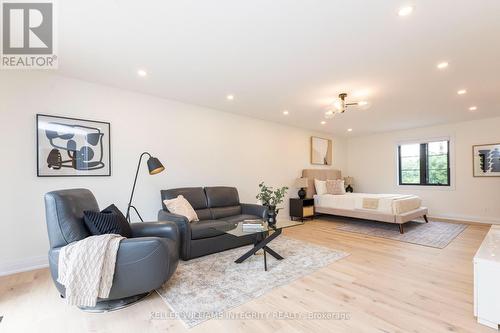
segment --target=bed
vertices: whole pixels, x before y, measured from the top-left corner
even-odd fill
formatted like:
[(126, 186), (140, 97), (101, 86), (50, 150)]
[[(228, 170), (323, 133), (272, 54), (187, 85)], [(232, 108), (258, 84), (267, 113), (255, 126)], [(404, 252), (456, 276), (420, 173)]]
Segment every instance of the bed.
[(318, 195), (315, 190), (314, 179), (323, 180), (341, 179), (341, 171), (333, 169), (304, 169), (301, 176), (308, 179), (307, 198), (314, 198), (315, 212), (325, 214), (349, 217), (369, 220), (397, 224), (399, 228), (400, 233), (404, 233), (404, 223), (409, 222), (417, 218), (423, 217), (426, 223), (428, 222), (427, 215), (428, 211), (426, 207), (422, 207), (421, 200), (418, 196), (411, 195), (389, 194), (349, 193), (338, 195), (326, 194)]

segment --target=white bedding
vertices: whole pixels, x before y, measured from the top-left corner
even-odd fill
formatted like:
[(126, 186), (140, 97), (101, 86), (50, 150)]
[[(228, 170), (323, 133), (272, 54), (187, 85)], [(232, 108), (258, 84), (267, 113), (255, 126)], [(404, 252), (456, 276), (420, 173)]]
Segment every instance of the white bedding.
[[(314, 202), (316, 207), (332, 208), (336, 209), (355, 210), (360, 210), (372, 212), (377, 212), (396, 215), (411, 211), (420, 208), (421, 204), (421, 200), (419, 197), (412, 195), (386, 194), (353, 193), (352, 193), (348, 193), (343, 195), (334, 195), (328, 194), (318, 195), (314, 195)], [(366, 208), (366, 201), (363, 199), (375, 199), (376, 204), (377, 208)]]

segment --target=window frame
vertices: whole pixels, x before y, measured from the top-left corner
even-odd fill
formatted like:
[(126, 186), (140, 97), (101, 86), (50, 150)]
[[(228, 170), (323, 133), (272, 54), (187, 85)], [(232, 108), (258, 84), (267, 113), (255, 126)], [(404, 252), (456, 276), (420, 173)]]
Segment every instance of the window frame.
[[(415, 140), (403, 142), (398, 142), (396, 146), (397, 168), (397, 185), (403, 187), (409, 187), (413, 186), (417, 188), (426, 187), (434, 188), (453, 189), (452, 182), (453, 177), (452, 158), (452, 140), (448, 137), (443, 138), (436, 138), (424, 140)], [(428, 144), (441, 141), (447, 141), (447, 177), (447, 183), (443, 184), (438, 184), (428, 183)], [(420, 148), (420, 165), (419, 169), (420, 173), (420, 183), (403, 183), (402, 180), (401, 157), (401, 145), (419, 144)]]

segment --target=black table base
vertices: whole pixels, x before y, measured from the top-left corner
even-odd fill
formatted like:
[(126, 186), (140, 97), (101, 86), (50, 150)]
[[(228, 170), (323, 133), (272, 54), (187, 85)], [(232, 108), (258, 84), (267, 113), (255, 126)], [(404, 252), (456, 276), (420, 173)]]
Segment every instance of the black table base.
[(235, 261), (235, 263), (241, 263), (253, 255), (261, 249), (264, 251), (264, 266), (266, 272), (267, 270), (267, 262), (266, 253), (268, 253), (278, 260), (284, 259), (283, 257), (273, 250), (267, 246), (270, 242), (280, 235), (283, 229), (276, 229), (273, 233), (269, 235), (267, 231), (259, 234), (260, 236), (252, 249), (247, 252)]

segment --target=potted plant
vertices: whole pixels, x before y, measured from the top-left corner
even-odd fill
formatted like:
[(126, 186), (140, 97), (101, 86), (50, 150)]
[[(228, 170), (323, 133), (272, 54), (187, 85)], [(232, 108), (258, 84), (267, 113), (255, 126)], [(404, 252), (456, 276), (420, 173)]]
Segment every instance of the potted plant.
[(283, 187), (275, 189), (264, 184), (262, 181), (259, 185), (260, 192), (257, 194), (256, 198), (261, 201), (262, 204), (268, 208), (268, 216), (267, 220), (268, 224), (273, 225), (276, 223), (276, 218), (280, 208), (276, 206), (282, 203), (288, 189), (288, 187)]

